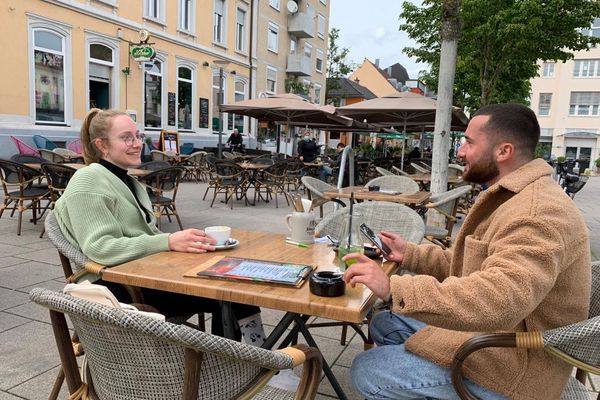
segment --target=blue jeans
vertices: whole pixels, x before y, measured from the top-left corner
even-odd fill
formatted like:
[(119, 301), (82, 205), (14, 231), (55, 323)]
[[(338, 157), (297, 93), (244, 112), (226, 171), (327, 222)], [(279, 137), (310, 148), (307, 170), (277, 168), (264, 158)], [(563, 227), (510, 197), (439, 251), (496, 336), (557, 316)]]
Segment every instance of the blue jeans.
[(321, 166), (319, 173), (319, 179), (322, 181), (327, 182), (327, 178), (332, 175), (332, 173), (333, 169), (331, 167), (327, 166)]
[[(427, 325), (414, 319), (384, 311), (376, 315), (371, 322), (370, 329), (374, 341), (377, 347), (358, 355), (354, 360), (350, 371), (352, 380), (359, 392), (368, 399), (419, 399), (426, 398), (449, 399), (459, 399), (452, 385), (450, 370), (442, 367), (405, 349), (404, 342), (413, 334)], [(466, 379), (465, 386), (479, 398), (488, 400), (507, 399), (502, 395), (478, 385)]]

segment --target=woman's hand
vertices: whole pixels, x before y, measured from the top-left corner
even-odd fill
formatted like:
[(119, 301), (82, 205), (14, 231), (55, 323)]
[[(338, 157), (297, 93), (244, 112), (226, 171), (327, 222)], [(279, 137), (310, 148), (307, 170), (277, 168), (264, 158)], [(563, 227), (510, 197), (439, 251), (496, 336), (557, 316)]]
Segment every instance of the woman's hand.
[(344, 274), (344, 281), (354, 287), (357, 283), (361, 283), (368, 287), (376, 296), (387, 302), (390, 298), (390, 279), (379, 264), (375, 261), (370, 259), (361, 253), (350, 253), (342, 258), (342, 260), (352, 259), (356, 259), (357, 262), (351, 265)]
[(402, 237), (397, 234), (384, 231), (382, 231), (378, 234), (381, 240), (390, 250), (390, 252), (386, 259), (399, 263), (403, 261), (405, 250), (406, 252), (406, 241)]
[(217, 242), (214, 239), (207, 237), (204, 231), (196, 229), (187, 229), (185, 230), (172, 233), (168, 236), (169, 249), (172, 251), (198, 253), (209, 251), (214, 251), (216, 247), (212, 246)]

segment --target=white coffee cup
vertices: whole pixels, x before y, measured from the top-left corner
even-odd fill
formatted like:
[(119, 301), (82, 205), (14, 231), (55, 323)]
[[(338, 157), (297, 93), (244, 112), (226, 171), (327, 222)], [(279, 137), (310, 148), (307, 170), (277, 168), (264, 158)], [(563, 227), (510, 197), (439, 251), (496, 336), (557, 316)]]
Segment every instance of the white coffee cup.
[(291, 233), (291, 239), (300, 242), (307, 243), (311, 243), (314, 241), (315, 221), (313, 214), (306, 212), (294, 212), (286, 216), (286, 223)]
[(209, 226), (204, 229), (206, 235), (215, 240), (217, 246), (223, 245), (230, 239), (231, 233), (231, 228), (227, 226)]

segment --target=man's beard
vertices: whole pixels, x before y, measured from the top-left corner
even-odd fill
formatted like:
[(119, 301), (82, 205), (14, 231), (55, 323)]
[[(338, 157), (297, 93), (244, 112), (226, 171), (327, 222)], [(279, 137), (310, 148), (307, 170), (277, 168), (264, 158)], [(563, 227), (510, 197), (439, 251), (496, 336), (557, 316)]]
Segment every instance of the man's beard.
[(482, 184), (490, 182), (496, 178), (499, 174), (499, 170), (495, 162), (492, 157), (492, 152), (489, 152), (489, 154), (485, 154), (478, 162), (467, 162), (468, 167), (463, 175), (463, 179), (469, 182)]

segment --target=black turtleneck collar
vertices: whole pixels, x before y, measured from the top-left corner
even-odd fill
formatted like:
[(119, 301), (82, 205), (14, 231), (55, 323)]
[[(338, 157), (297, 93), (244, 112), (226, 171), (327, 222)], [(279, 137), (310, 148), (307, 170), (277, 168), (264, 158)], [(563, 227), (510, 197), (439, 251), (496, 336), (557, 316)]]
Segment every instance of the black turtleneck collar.
[(128, 179), (128, 173), (127, 169), (123, 169), (116, 165), (106, 160), (100, 158), (99, 163), (106, 168), (124, 182), (126, 183)]

